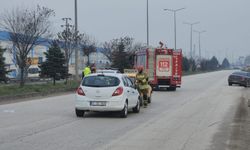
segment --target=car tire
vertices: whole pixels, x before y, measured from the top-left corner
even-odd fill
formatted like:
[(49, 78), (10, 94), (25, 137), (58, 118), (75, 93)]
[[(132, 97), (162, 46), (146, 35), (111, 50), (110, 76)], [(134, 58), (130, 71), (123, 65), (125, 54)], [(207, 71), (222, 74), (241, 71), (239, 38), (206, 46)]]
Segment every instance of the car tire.
[(120, 112), (120, 117), (122, 118), (126, 118), (128, 113), (128, 104), (129, 103), (125, 102), (123, 110)]
[(138, 99), (137, 104), (133, 109), (132, 109), (134, 113), (139, 113), (140, 111), (140, 107), (141, 103), (140, 105), (140, 99)]
[(227, 85), (232, 86), (232, 83), (230, 82), (227, 83), (229, 84)]
[(76, 116), (79, 117), (83, 117), (85, 113), (85, 112), (86, 111), (82, 110), (75, 109)]
[(140, 106), (144, 105), (143, 104), (143, 97), (139, 96)]

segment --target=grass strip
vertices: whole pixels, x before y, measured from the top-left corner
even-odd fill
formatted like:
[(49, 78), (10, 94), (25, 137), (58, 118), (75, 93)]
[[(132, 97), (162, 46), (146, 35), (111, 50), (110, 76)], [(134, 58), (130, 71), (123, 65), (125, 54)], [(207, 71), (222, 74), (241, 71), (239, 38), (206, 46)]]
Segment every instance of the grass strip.
[(79, 85), (79, 82), (73, 81), (68, 81), (68, 83), (66, 84), (62, 83), (58, 83), (55, 85), (51, 84), (53, 83), (35, 84), (29, 84), (23, 85), (25, 86), (21, 88), (20, 89), (19, 84), (10, 85), (6, 86), (0, 86), (0, 96), (13, 96), (29, 94), (34, 93), (50, 93), (57, 92), (72, 91), (76, 89)]

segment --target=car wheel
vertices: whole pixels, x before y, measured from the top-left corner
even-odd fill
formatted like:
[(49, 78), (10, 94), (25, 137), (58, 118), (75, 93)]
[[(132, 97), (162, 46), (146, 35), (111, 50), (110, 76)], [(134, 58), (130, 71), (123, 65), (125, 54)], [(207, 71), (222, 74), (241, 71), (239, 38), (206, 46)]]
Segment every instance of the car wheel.
[(122, 118), (126, 118), (128, 113), (128, 103), (126, 101), (123, 109), (120, 113), (120, 117)]
[(76, 116), (79, 117), (83, 117), (85, 112), (86, 111), (82, 110), (75, 109)]
[(135, 113), (139, 113), (140, 109), (140, 100), (138, 98), (137, 104), (133, 109), (134, 114)]
[(227, 85), (232, 86), (232, 83), (230, 82), (227, 83), (229, 84)]
[(143, 97), (139, 96), (140, 106), (142, 106), (143, 102)]

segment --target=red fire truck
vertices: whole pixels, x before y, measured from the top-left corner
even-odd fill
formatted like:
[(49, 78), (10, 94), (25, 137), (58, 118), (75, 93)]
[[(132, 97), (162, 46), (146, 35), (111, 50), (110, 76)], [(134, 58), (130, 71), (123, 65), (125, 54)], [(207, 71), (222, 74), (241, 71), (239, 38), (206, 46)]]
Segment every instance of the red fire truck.
[(135, 59), (135, 68), (139, 66), (143, 66), (149, 77), (149, 82), (153, 89), (157, 90), (163, 88), (168, 88), (166, 89), (175, 91), (176, 87), (180, 87), (181, 85), (182, 69), (182, 50), (180, 49), (177, 50), (165, 48), (146, 48), (148, 49), (141, 50), (136, 52)]

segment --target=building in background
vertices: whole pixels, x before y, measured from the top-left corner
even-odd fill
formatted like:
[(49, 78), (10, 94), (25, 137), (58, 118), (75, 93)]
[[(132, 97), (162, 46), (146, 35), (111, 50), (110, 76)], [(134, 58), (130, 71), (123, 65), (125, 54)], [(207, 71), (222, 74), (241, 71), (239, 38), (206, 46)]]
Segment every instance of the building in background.
[[(7, 71), (8, 69), (10, 72), (8, 76), (11, 78), (15, 78), (18, 77), (18, 68), (15, 56), (15, 53), (10, 53), (10, 50), (14, 50), (12, 51), (15, 52), (13, 44), (9, 39), (9, 33), (5, 31), (0, 31), (0, 46), (6, 50), (4, 54)], [(49, 43), (47, 42), (43, 42), (42, 44), (34, 46), (28, 55), (29, 60), (30, 59), (32, 67), (37, 66), (38, 69), (38, 64), (43, 62), (45, 59), (44, 51), (45, 52), (47, 51), (49, 47)]]
[[(6, 68), (10, 71), (9, 76), (9, 77), (14, 78), (18, 77), (18, 70), (17, 63), (15, 58), (15, 54), (10, 54), (10, 49), (14, 49), (13, 43), (9, 40), (9, 33), (5, 31), (0, 31), (0, 46), (5, 49), (6, 49), (6, 53), (5, 51), (4, 56), (6, 58), (5, 62), (6, 64)], [(38, 65), (46, 60), (44, 53), (48, 50), (50, 46), (49, 42), (42, 42), (44, 43), (34, 46), (30, 53), (28, 54), (28, 58), (30, 58), (32, 67), (38, 67)], [(110, 66), (110, 62), (104, 54), (100, 52), (100, 47), (99, 49), (98, 47), (96, 52), (90, 54), (90, 63), (94, 64), (99, 68), (109, 67)], [(84, 55), (82, 51), (80, 53), (80, 58), (78, 63), (79, 65), (79, 73), (84, 68), (87, 61), (87, 57), (85, 56)], [(69, 62), (69, 73), (74, 74), (75, 72), (75, 57), (74, 53), (73, 53)]]

